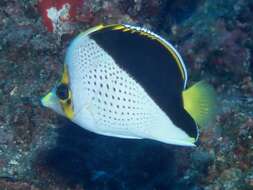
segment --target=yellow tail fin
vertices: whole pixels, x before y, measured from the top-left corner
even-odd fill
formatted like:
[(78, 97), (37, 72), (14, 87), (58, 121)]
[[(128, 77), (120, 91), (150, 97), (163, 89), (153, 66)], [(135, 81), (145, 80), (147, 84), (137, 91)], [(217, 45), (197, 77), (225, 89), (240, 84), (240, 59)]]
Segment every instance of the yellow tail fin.
[(204, 81), (200, 81), (183, 92), (183, 98), (184, 106), (185, 110), (189, 113), (198, 125), (203, 126), (207, 124), (210, 120), (214, 118), (216, 112), (217, 106), (216, 96), (213, 87), (206, 82)]

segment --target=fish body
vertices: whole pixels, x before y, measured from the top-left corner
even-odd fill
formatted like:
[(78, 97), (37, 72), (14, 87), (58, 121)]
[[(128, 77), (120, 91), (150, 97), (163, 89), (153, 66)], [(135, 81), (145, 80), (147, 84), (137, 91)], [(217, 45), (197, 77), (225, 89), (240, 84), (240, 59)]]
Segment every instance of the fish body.
[(46, 96), (42, 100), (42, 104), (65, 116), (78, 125), (88, 130), (98, 134), (123, 138), (142, 139), (151, 139), (170, 144), (189, 146), (193, 146), (199, 135), (198, 125), (208, 120), (213, 113), (214, 101), (213, 90), (203, 82), (198, 83), (192, 87), (186, 90), (187, 80), (187, 72), (182, 58), (172, 45), (164, 39), (158, 35), (145, 29), (128, 25), (101, 25), (92, 28), (76, 37), (70, 45), (67, 51), (64, 66), (64, 70), (62, 78), (58, 85)]

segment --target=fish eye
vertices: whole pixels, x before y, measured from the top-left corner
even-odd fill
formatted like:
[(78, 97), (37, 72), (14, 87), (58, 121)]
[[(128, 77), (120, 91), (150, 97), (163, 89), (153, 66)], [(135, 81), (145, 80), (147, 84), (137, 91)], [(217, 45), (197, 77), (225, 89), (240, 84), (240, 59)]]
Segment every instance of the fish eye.
[(69, 97), (69, 90), (67, 85), (66, 84), (62, 84), (61, 82), (61, 84), (57, 86), (56, 90), (56, 94), (59, 99), (63, 100), (67, 100)]

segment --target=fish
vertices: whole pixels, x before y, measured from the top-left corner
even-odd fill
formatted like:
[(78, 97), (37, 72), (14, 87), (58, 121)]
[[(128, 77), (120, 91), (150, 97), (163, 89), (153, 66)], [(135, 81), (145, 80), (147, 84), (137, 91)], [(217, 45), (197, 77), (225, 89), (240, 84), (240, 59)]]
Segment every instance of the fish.
[(188, 76), (185, 64), (181, 56), (172, 44), (159, 35), (147, 29), (141, 27), (124, 24), (119, 24), (105, 25), (101, 24), (81, 33), (71, 42), (66, 51), (62, 77), (47, 95), (44, 96), (41, 101), (43, 105), (66, 117), (73, 122), (83, 128), (96, 134), (129, 139), (148, 139), (157, 141), (168, 144), (184, 146), (196, 146), (199, 136), (199, 127), (204, 126), (214, 117), (216, 105), (216, 97), (214, 88), (205, 81), (200, 81), (189, 87), (187, 87)]

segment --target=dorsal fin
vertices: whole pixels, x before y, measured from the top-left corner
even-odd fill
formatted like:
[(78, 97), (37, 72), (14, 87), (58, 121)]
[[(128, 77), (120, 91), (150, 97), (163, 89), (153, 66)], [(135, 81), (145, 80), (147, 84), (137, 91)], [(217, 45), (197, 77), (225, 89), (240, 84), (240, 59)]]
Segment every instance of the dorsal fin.
[(185, 82), (184, 83), (184, 88), (186, 88), (187, 80), (187, 73), (186, 68), (182, 59), (180, 55), (174, 47), (167, 41), (162, 37), (144, 28), (133, 26), (127, 25), (123, 25), (122, 24), (123, 28), (118, 27), (120, 26), (116, 27), (119, 28), (125, 32), (131, 32), (135, 33), (135, 32), (145, 36), (153, 40), (155, 40), (157, 41), (165, 47), (174, 58), (176, 62), (180, 69), (180, 71)]
[(117, 24), (105, 25), (101, 24), (99, 25), (94, 27), (80, 34), (81, 35), (87, 35), (103, 30), (119, 30), (124, 32), (137, 33), (144, 36), (148, 37), (149, 39), (157, 41), (159, 43), (166, 48), (171, 55), (172, 55), (176, 62), (180, 70), (182, 77), (184, 81), (184, 88), (186, 88), (187, 80), (188, 77), (187, 74), (186, 68), (181, 56), (180, 55), (174, 47), (170, 43), (160, 36), (144, 28), (139, 27), (135, 26), (128, 25), (122, 24)]

